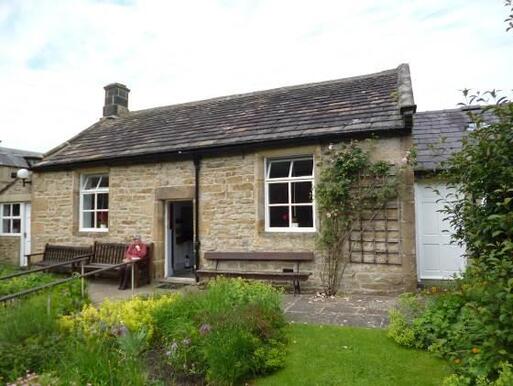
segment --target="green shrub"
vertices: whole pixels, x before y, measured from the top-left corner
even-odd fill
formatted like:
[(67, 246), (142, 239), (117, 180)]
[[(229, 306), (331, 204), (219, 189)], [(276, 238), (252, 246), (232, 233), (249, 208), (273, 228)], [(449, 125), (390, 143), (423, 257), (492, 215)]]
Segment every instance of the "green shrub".
[[(38, 273), (34, 273), (5, 280), (0, 281), (0, 297), (18, 292), (27, 289), (39, 286), (40, 285), (49, 283), (56, 280), (55, 275), (44, 273), (36, 272)], [(3, 276), (12, 273), (16, 272), (18, 269), (11, 265), (1, 264), (0, 267), (0, 276)]]
[(284, 366), (285, 338), (284, 332), (285, 322), (281, 308), (281, 300), (279, 292), (267, 284), (236, 279), (220, 279), (209, 282), (208, 291), (185, 295), (169, 306), (155, 308), (154, 316), (160, 341), (165, 345), (167, 360), (177, 374), (205, 377), (212, 384), (231, 385), (253, 376), (269, 372)]
[(405, 293), (400, 296), (397, 306), (393, 308), (389, 311), (389, 324), (387, 334), (389, 337), (399, 344), (407, 347), (416, 348), (422, 348), (422, 345), (419, 341), (419, 335), (416, 329), (416, 318), (418, 318), (426, 308), (426, 301), (421, 297), (415, 294), (409, 293)]
[(454, 374), (444, 379), (442, 386), (468, 386), (472, 385), (479, 386), (509, 386), (513, 385), (513, 376), (512, 365), (508, 363), (501, 363), (499, 367), (500, 367), (498, 377), (495, 381), (491, 381), (487, 378), (483, 376), (480, 376), (476, 378), (470, 376), (464, 375), (460, 375)]
[(134, 297), (128, 300), (117, 301), (113, 301), (106, 299), (99, 307), (91, 305), (84, 307), (81, 312), (76, 314), (63, 316), (60, 320), (60, 325), (62, 329), (75, 335), (79, 335), (89, 337), (110, 337), (116, 335), (120, 328), (125, 328), (134, 333), (144, 330), (148, 341), (153, 336), (154, 324), (152, 313), (153, 309), (159, 307), (168, 306), (176, 301), (178, 295), (172, 295), (145, 297)]
[(80, 282), (70, 282), (40, 294), (21, 299), (14, 304), (0, 306), (0, 380), (11, 380), (23, 375), (28, 370), (40, 372), (51, 368), (64, 349), (65, 343), (60, 333), (57, 320), (61, 315), (79, 310), (85, 301), (80, 295)]
[(498, 303), (494, 296), (502, 291), (500, 284), (488, 284), (480, 289), (479, 284), (473, 282), (470, 286), (465, 278), (456, 282), (456, 289), (438, 295), (425, 298), (408, 296), (406, 302), (401, 299), (399, 306), (390, 311), (390, 322), (388, 336), (403, 346), (427, 349), (451, 361), (457, 374), (450, 381), (457, 380), (458, 384), (472, 384), (480, 379), (492, 382), (499, 377), (500, 372), (504, 370), (501, 363), (513, 363), (511, 344), (513, 337), (513, 326), (510, 319), (501, 317), (512, 304), (508, 299)]
[(388, 328), (387, 335), (396, 342), (401, 345), (408, 347), (417, 347), (417, 343), (414, 329), (408, 322), (406, 318), (400, 311), (394, 309), (389, 312), (389, 318), (390, 322)]
[(511, 383), (511, 368), (508, 364), (513, 363), (513, 241), (513, 190), (511, 182), (513, 178), (513, 103), (487, 106), (484, 114), (470, 114), (477, 127), (463, 142), (462, 150), (454, 154), (444, 166), (443, 177), (459, 193), (446, 198), (443, 212), (455, 230), (455, 241), (465, 246), (468, 266), (461, 279), (457, 280), (454, 289), (430, 299), (426, 304), (425, 310), (411, 320), (399, 310), (394, 311), (389, 335), (400, 343), (426, 348), (452, 361), (456, 375), (447, 380), (447, 385), (475, 385)]
[(145, 339), (144, 332), (134, 333), (129, 332), (115, 339), (75, 337), (68, 337), (61, 359), (53, 368), (52, 385), (89, 385), (102, 386), (125, 385), (142, 386), (148, 384), (148, 375), (144, 368), (144, 363), (139, 356), (145, 346)]

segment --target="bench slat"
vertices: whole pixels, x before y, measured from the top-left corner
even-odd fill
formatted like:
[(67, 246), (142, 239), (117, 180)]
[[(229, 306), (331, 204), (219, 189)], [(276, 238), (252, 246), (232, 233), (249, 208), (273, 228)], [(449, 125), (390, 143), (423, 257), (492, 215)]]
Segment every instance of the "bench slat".
[(98, 264), (116, 265), (122, 263), (128, 245), (120, 243), (105, 243), (95, 242), (94, 247), (94, 255), (90, 262), (91, 265)]
[(314, 261), (314, 256), (313, 252), (205, 252), (204, 256), (206, 260), (210, 260), (229, 261), (233, 260), (248, 261)]
[(281, 278), (287, 280), (294, 279), (298, 279), (304, 281), (308, 279), (312, 274), (311, 272), (269, 272), (261, 271), (257, 272), (249, 271), (228, 271), (201, 269), (196, 271), (198, 274), (206, 276), (230, 276), (251, 278), (270, 279), (277, 279)]

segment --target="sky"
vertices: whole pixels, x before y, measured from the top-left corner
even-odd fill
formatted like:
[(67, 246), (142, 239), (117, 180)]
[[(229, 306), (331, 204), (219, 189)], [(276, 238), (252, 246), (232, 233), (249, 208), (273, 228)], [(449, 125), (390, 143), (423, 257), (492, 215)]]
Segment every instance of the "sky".
[(505, 32), (507, 12), (503, 0), (255, 0), (0, 0), (0, 146), (45, 152), (65, 141), (101, 118), (105, 85), (114, 82), (126, 84), (130, 88), (129, 109), (135, 110), (233, 94), (372, 73), (409, 63), (418, 111), (456, 107), (462, 100), (461, 90), (465, 88), (511, 90), (513, 86), (513, 31)]

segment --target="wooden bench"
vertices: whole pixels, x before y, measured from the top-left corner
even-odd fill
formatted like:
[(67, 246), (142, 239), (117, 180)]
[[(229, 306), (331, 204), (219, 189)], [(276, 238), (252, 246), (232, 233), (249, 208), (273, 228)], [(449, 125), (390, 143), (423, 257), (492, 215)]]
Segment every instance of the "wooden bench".
[[(33, 265), (42, 267), (62, 263), (69, 262), (76, 258), (92, 254), (92, 247), (70, 246), (46, 244), (43, 252), (35, 253), (26, 255), (27, 259), (27, 263), (29, 267)], [(71, 270), (75, 268), (73, 262), (68, 266), (63, 266), (51, 269), (60, 271)], [(42, 256), (42, 259), (38, 261), (32, 261), (33, 256)]]
[[(117, 273), (119, 269), (118, 265), (123, 263), (128, 244), (120, 243), (115, 243), (95, 242), (92, 249), (92, 256), (84, 267), (85, 269), (90, 271), (104, 268), (113, 267), (113, 271)], [(140, 286), (142, 284), (149, 284), (151, 281), (150, 269), (151, 265), (151, 257), (152, 243), (146, 244), (148, 249), (147, 256), (136, 262), (134, 266), (136, 270), (135, 271), (136, 286)]]
[[(234, 277), (242, 277), (251, 279), (270, 280), (291, 280), (293, 283), (295, 295), (300, 293), (300, 281), (306, 281), (312, 273), (300, 271), (300, 263), (313, 261), (314, 257), (313, 252), (206, 252), (204, 256), (206, 260), (215, 261), (215, 265), (214, 269), (200, 269), (196, 271), (199, 276), (214, 277), (218, 275)], [(295, 263), (295, 269), (284, 268), (280, 271), (257, 271), (235, 270), (219, 270), (219, 262), (225, 261), (243, 261), (248, 262), (252, 261), (267, 262), (291, 262)]]

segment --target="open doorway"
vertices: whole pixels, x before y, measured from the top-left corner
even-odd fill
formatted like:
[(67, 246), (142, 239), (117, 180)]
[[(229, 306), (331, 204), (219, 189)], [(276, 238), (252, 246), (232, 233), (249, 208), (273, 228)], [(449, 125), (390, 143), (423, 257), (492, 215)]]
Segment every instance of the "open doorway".
[(167, 202), (166, 207), (166, 277), (175, 277), (194, 278), (193, 268), (194, 262), (194, 250), (193, 243), (194, 239), (193, 224), (193, 205), (192, 201), (178, 201), (174, 202)]

